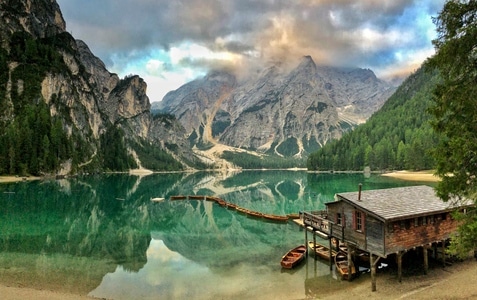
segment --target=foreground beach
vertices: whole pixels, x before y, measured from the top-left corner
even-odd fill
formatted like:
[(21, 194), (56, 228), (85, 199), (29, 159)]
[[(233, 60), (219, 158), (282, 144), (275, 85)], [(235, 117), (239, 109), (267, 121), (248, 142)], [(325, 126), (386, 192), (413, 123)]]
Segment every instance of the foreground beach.
[[(462, 262), (458, 262), (444, 268), (440, 267), (434, 267), (429, 270), (428, 275), (422, 275), (404, 276), (401, 283), (398, 282), (396, 275), (391, 272), (377, 275), (377, 292), (371, 292), (371, 281), (369, 273), (363, 274), (358, 278), (351, 282), (341, 282), (340, 287), (336, 289), (336, 284), (332, 290), (324, 290), (316, 295), (316, 299), (477, 299), (477, 261), (470, 258)], [(36, 299), (41, 300), (51, 299), (80, 300), (95, 299), (84, 295), (77, 295), (54, 291), (47, 288), (40, 290), (25, 287), (7, 286), (0, 284), (0, 293), (2, 299), (10, 300), (13, 299)], [(295, 297), (290, 297), (281, 293), (277, 294), (264, 294), (262, 299), (298, 299)], [(231, 294), (231, 298), (237, 299)]]

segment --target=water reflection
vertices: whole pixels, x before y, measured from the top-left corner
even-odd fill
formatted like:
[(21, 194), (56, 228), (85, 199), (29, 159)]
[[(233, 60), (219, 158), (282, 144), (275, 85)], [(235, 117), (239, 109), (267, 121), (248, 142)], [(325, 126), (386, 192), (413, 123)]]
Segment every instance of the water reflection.
[[(228, 201), (253, 210), (281, 215), (323, 208), (325, 202), (332, 201), (335, 193), (357, 190), (358, 184), (362, 182), (364, 189), (409, 185), (409, 183), (382, 177), (344, 174), (311, 174), (304, 172), (270, 171), (255, 171), (235, 174), (195, 173), (156, 174), (140, 177), (117, 174), (76, 178), (54, 181), (24, 182), (0, 185), (0, 282), (42, 288), (61, 289), (72, 292), (88, 293), (107, 298), (181, 298), (208, 299), (220, 297), (253, 298), (269, 290), (272, 299), (280, 292), (298, 297), (305, 296), (310, 286), (322, 284), (323, 280), (310, 281), (309, 278), (330, 278), (329, 268), (325, 263), (317, 267), (311, 259), (293, 274), (280, 273), (279, 259), (285, 251), (303, 241), (304, 235), (294, 223), (278, 224), (262, 222), (206, 201), (168, 201), (170, 196), (183, 194), (216, 195)], [(156, 197), (165, 197), (165, 201), (156, 204), (150, 200)], [(315, 269), (312, 277), (308, 271)]]

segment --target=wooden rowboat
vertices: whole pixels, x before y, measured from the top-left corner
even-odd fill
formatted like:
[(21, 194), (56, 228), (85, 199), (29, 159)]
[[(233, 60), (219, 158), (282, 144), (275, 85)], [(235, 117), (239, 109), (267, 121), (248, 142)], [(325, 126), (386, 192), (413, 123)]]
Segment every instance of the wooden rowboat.
[(237, 205), (233, 203), (227, 202), (226, 203), (226, 207), (229, 209), (233, 210), (237, 208)]
[(370, 259), (370, 253), (363, 250), (357, 250), (356, 252), (356, 256), (359, 264), (360, 263), (364, 265), (362, 266), (366, 266), (369, 267)]
[(282, 256), (281, 261), (281, 265), (283, 268), (290, 269), (294, 268), (304, 260), (306, 252), (306, 247), (305, 245), (301, 245), (299, 246), (294, 248), (290, 250), (284, 255)]
[(289, 216), (284, 216), (269, 214), (262, 214), (263, 218), (267, 220), (281, 222), (287, 222), (289, 218), (287, 217)]
[(329, 248), (319, 244), (315, 244), (313, 241), (309, 241), (308, 244), (309, 249), (311, 254), (321, 258), (329, 261), (335, 257), (337, 253), (335, 250), (331, 250), (331, 258), (330, 255), (330, 250)]
[(351, 269), (348, 265), (348, 261), (347, 254), (341, 251), (339, 251), (335, 256), (335, 263), (336, 269), (342, 278), (342, 279), (347, 280), (351, 279), (356, 274), (356, 270), (353, 264), (351, 265)]
[(257, 218), (261, 218), (263, 215), (262, 213), (250, 210), (248, 210), (247, 213), (248, 216)]
[(237, 212), (241, 213), (248, 214), (249, 210), (242, 207), (237, 206), (236, 209)]
[(299, 219), (300, 217), (298, 213), (290, 213), (292, 214), (287, 214), (288, 219)]
[(178, 195), (176, 196), (172, 196), (171, 195), (170, 200), (180, 200), (187, 199), (187, 196), (182, 195)]
[(225, 205), (226, 207), (227, 202), (221, 199), (220, 199), (218, 200), (217, 201), (217, 202), (219, 205), (224, 207)]

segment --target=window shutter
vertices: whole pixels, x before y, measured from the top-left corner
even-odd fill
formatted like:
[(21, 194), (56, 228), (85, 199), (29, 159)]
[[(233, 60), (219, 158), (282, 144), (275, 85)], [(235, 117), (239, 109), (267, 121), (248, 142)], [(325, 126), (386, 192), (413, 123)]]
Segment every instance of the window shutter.
[(357, 226), (356, 225), (356, 210), (354, 210), (352, 216), (353, 216), (352, 225), (352, 229), (355, 230), (356, 230)]

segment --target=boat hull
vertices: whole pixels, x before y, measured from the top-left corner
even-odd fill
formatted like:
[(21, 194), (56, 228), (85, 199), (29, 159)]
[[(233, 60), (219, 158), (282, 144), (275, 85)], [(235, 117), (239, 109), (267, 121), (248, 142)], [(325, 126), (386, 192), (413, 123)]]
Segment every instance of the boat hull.
[(330, 261), (334, 258), (337, 253), (334, 249), (331, 252), (331, 257), (329, 248), (319, 244), (315, 244), (312, 240), (308, 242), (308, 247), (312, 255), (320, 258), (324, 260)]
[(301, 263), (304, 259), (306, 254), (306, 247), (305, 245), (301, 245), (299, 246), (294, 248), (290, 250), (284, 255), (282, 257), (281, 261), (281, 265), (282, 267), (287, 269), (291, 269), (295, 267)]
[(356, 272), (354, 265), (351, 265), (351, 267), (348, 265), (348, 261), (347, 254), (341, 251), (335, 255), (335, 264), (337, 272), (340, 274), (341, 278), (345, 280), (349, 280), (355, 276)]

